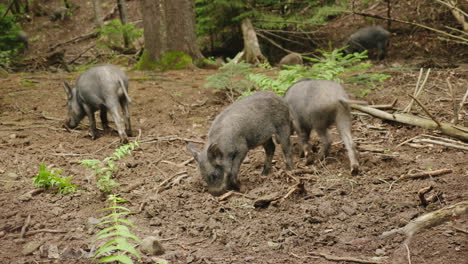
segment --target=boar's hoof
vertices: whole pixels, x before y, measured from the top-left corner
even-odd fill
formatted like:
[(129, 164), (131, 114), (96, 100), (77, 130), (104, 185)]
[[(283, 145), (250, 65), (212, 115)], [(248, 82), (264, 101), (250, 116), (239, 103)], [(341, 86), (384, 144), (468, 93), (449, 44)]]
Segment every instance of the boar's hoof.
[(262, 176), (267, 176), (270, 172), (270, 168), (268, 167), (264, 167), (262, 171), (262, 175), (261, 173)]
[(354, 176), (359, 174), (359, 165), (355, 164), (354, 163), (351, 167), (351, 175), (355, 175)]
[(124, 137), (122, 138), (121, 138), (120, 142), (123, 144), (128, 144), (129, 140), (128, 142), (128, 138)]
[(132, 131), (130, 130), (126, 130), (126, 132), (127, 136), (132, 137), (133, 135)]

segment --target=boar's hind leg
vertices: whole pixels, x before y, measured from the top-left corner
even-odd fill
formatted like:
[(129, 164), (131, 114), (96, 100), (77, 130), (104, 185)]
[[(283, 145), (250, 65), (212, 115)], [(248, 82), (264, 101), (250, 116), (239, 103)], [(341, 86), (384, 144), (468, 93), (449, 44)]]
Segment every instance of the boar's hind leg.
[(271, 137), (270, 139), (266, 141), (263, 145), (263, 146), (265, 150), (265, 160), (264, 167), (262, 173), (262, 175), (268, 175), (270, 172), (272, 165), (272, 161), (275, 150), (275, 145)]
[(88, 105), (84, 104), (83, 103), (84, 112), (85, 110), (86, 114), (88, 117), (90, 125), (89, 130), (90, 135), (93, 140), (96, 139), (97, 133), (95, 116), (94, 113)]
[(278, 131), (277, 138), (282, 148), (283, 153), (286, 161), (286, 169), (289, 170), (293, 169), (292, 150), (290, 139), (291, 132), (291, 128), (288, 124), (288, 126), (284, 126)]
[(128, 102), (126, 99), (126, 98), (121, 100), (121, 106), (124, 114), (125, 128), (125, 129), (127, 136), (132, 136), (132, 131), (131, 127), (130, 114)]
[(357, 152), (352, 138), (351, 131), (351, 119), (349, 115), (342, 114), (344, 115), (338, 115), (337, 120), (337, 127), (345, 146), (347, 150), (351, 168), (351, 175), (355, 175), (359, 173), (359, 165), (356, 155), (357, 157)]
[(117, 105), (114, 105), (109, 108), (109, 110), (117, 127), (118, 132), (121, 139), (121, 143), (125, 144), (128, 143), (128, 139), (126, 134), (125, 132), (125, 128), (124, 121), (122, 118)]
[(328, 156), (331, 143), (330, 137), (327, 128), (321, 128), (316, 130), (318, 135), (319, 136), (322, 143), (322, 146), (319, 153), (319, 159), (322, 160), (326, 157)]

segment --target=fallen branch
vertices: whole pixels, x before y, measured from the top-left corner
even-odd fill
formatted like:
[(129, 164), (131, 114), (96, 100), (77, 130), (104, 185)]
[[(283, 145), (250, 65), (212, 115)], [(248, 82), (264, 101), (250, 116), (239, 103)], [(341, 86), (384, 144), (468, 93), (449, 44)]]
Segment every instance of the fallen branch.
[(385, 262), (371, 260), (367, 260), (359, 259), (351, 257), (342, 257), (331, 255), (325, 253), (317, 252), (308, 252), (308, 254), (318, 256), (324, 257), (325, 259), (333, 261), (339, 261), (354, 262), (359, 263), (374, 264), (378, 264), (383, 263)]
[(98, 37), (98, 32), (93, 32), (95, 31), (87, 33), (86, 34), (75, 37), (71, 39), (54, 45), (49, 48), (49, 51), (52, 51), (61, 46), (71, 43), (75, 43), (89, 39)]
[(433, 120), (429, 120), (415, 116), (410, 114), (400, 113), (395, 113), (391, 114), (380, 110), (360, 105), (352, 104), (351, 105), (352, 108), (382, 119), (393, 121), (410, 125), (418, 126), (427, 129), (438, 129), (444, 134), (460, 139), (464, 141), (468, 141), (468, 128), (457, 126), (451, 124), (445, 123), (440, 123), (440, 128)]
[(408, 244), (413, 235), (425, 229), (437, 226), (447, 221), (455, 219), (468, 214), (468, 200), (460, 202), (423, 215), (418, 217), (403, 227), (384, 232), (380, 237), (384, 238), (398, 233), (406, 235), (406, 239), (404, 243)]
[(411, 174), (402, 175), (401, 177), (396, 180), (399, 181), (413, 179), (418, 179), (427, 177), (432, 176), (440, 176), (446, 174), (451, 173), (454, 171), (451, 169), (440, 169), (442, 170), (431, 171), (427, 171)]

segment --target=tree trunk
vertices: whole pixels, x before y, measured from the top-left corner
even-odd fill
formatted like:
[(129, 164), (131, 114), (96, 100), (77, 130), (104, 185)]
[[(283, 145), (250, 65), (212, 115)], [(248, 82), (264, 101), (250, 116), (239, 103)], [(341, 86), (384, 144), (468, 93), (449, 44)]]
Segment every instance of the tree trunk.
[[(127, 15), (125, 3), (125, 0), (117, 0), (118, 7), (122, 26), (124, 26), (128, 23), (127, 20)], [(124, 47), (127, 48), (129, 47), (130, 43), (128, 36), (127, 31), (124, 30), (123, 33), (124, 43)]]
[(102, 17), (101, 0), (93, 0), (94, 17), (95, 23), (97, 28), (101, 28), (103, 25)]
[(195, 22), (194, 1), (190, 0), (142, 0), (142, 6), (143, 20), (145, 43), (145, 49), (150, 60), (155, 61), (161, 59), (165, 52), (174, 51), (181, 51), (188, 54), (194, 59), (198, 59), (203, 58), (196, 41), (195, 28)]
[(249, 18), (247, 18), (242, 21), (241, 27), (244, 40), (244, 59), (247, 63), (251, 63), (255, 65), (266, 61), (266, 59), (262, 53), (259, 44), (257, 36), (252, 24)]

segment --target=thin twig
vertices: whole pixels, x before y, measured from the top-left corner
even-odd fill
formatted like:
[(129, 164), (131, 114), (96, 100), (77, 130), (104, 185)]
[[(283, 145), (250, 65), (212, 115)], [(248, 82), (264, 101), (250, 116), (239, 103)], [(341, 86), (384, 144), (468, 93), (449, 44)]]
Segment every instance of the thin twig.
[(449, 80), (449, 78), (447, 78), (446, 81), (451, 95), (453, 111), (454, 117), (453, 124), (457, 125), (459, 120), (458, 119), (458, 114), (456, 104), (454, 92), (451, 84)]
[(419, 143), (430, 143), (440, 145), (447, 147), (448, 147), (465, 150), (468, 151), (468, 147), (445, 142), (429, 139), (416, 139), (412, 142)]
[(413, 98), (415, 102), (416, 100), (416, 102), (430, 118), (437, 124), (439, 128), (441, 127), (441, 123), (436, 119), (435, 118), (427, 109), (417, 98), (412, 96), (413, 95), (407, 94), (412, 98)]
[(410, 251), (408, 246), (407, 243), (403, 244), (405, 245), (407, 252), (408, 263), (411, 264), (412, 264), (410, 255)]
[(430, 171), (425, 171), (417, 173), (411, 174), (402, 175), (401, 177), (396, 180), (399, 181), (413, 179), (418, 179), (427, 177), (432, 176), (440, 176), (446, 174), (451, 173), (454, 171), (451, 169), (440, 169), (442, 170)]
[(61, 230), (45, 229), (38, 229), (40, 230), (36, 230), (30, 231), (29, 230), (28, 235), (31, 235), (39, 233), (67, 233), (68, 231)]
[[(428, 78), (429, 74), (431, 70), (430, 68), (429, 68), (424, 79), (423, 84), (422, 82), (421, 86), (415, 88), (417, 89), (415, 95), (414, 93), (414, 98), (418, 98), (423, 90), (423, 88), (425, 85)], [(413, 104), (414, 103), (414, 99), (413, 98), (405, 109), (404, 112), (410, 112)], [(418, 77), (418, 83), (416, 84), (419, 84), (419, 79)], [(421, 70), (423, 70), (422, 68)]]
[(21, 238), (23, 238), (27, 230), (27, 229), (29, 226), (31, 219), (31, 215), (28, 215), (23, 226), (21, 230), (20, 237)]

